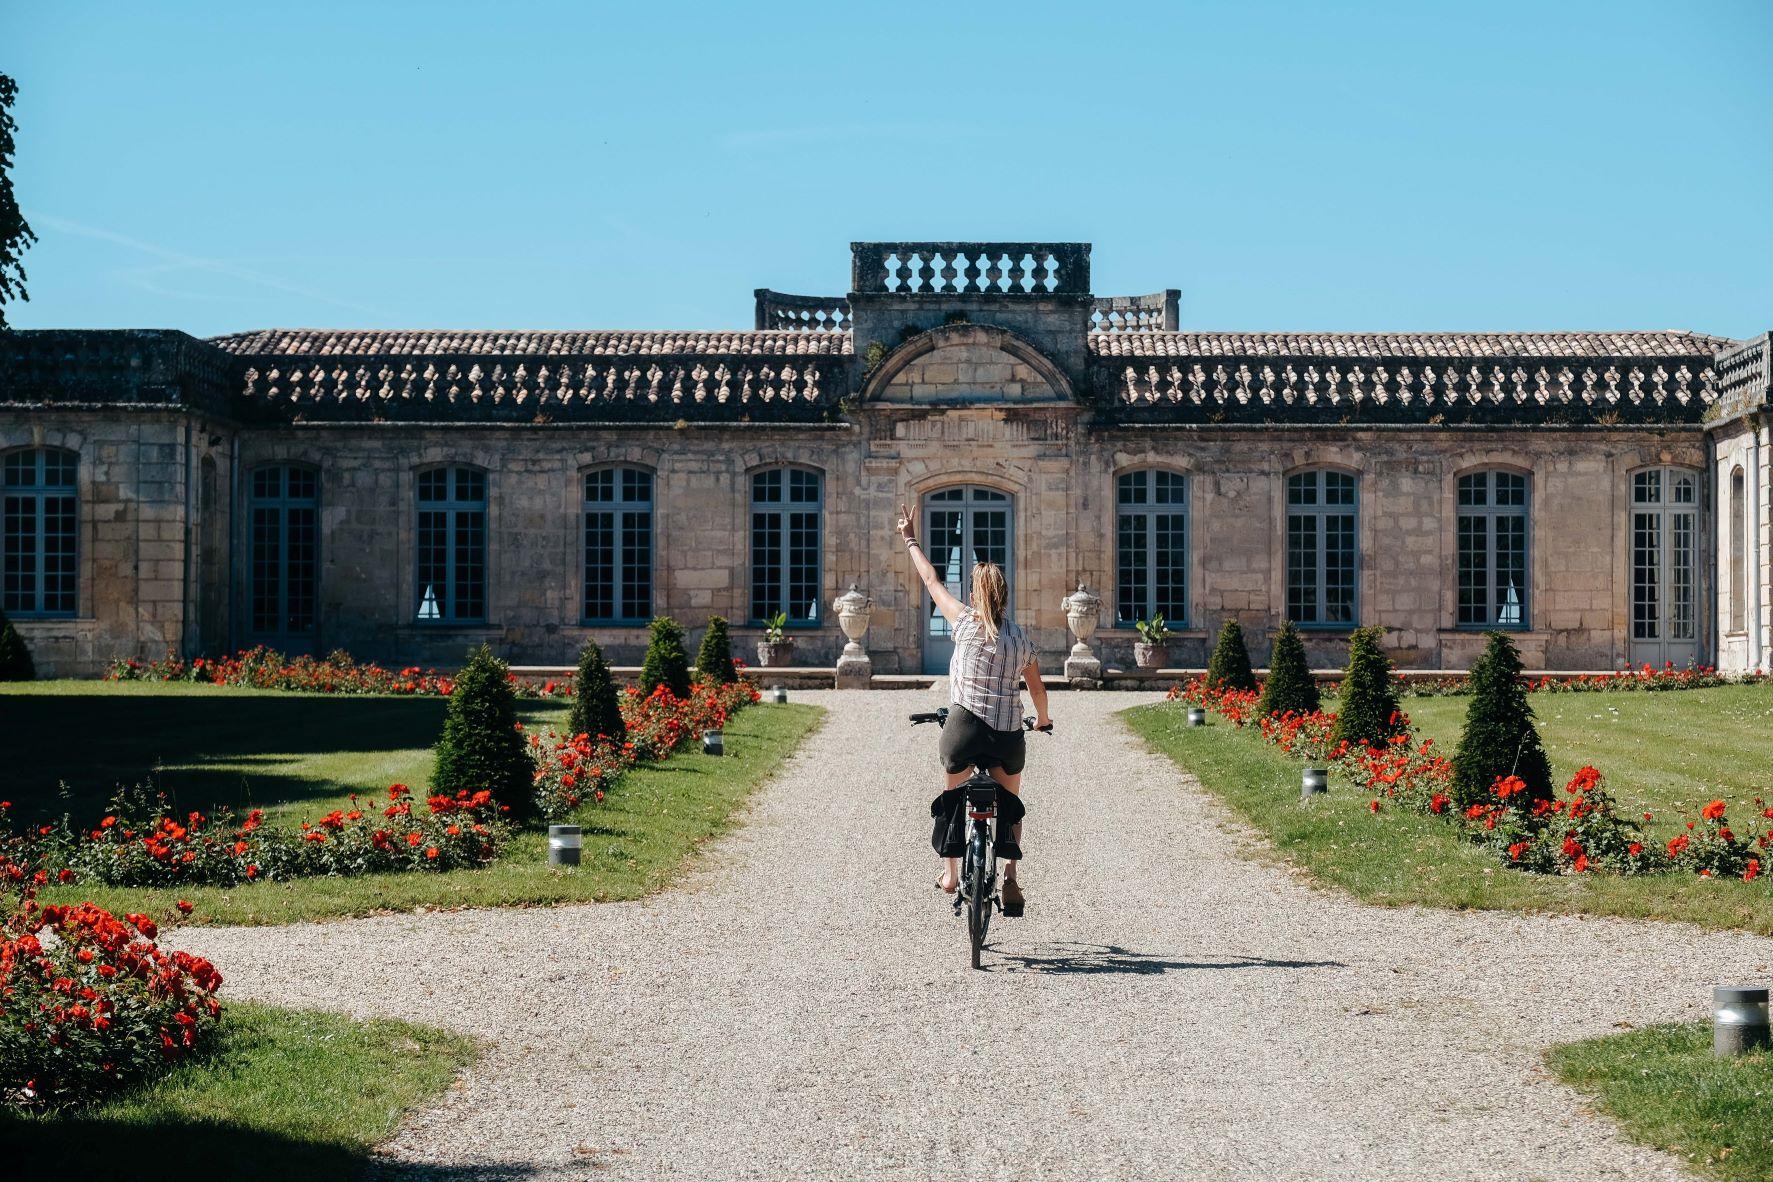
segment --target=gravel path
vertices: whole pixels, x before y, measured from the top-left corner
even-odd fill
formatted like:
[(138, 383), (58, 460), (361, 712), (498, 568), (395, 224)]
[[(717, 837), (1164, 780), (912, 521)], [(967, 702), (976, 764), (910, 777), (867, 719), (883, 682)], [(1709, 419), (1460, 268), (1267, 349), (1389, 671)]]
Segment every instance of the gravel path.
[(1630, 1146), (1537, 1065), (1543, 1046), (1632, 1024), (1698, 1017), (1712, 982), (1767, 976), (1773, 940), (1630, 922), (1371, 908), (1301, 884), (1283, 869), (1238, 855), (1240, 838), (1196, 787), (1109, 716), (1149, 695), (1103, 693), (1056, 696), (1057, 738), (1029, 738), (1028, 918), (994, 924), (989, 973), (967, 969), (964, 929), (934, 892), (926, 807), (935, 783), (934, 728), (909, 729), (903, 715), (937, 703), (935, 692), (805, 694), (832, 714), (688, 889), (634, 904), (404, 916), (276, 929), (193, 929), (181, 937), (223, 967), (230, 995), (443, 1024), (493, 1040), (491, 1051), (442, 1105), (411, 1120), (388, 1150), (393, 1176), (489, 1178), (870, 1178), (1659, 1179), (1688, 1177), (1673, 1159)]

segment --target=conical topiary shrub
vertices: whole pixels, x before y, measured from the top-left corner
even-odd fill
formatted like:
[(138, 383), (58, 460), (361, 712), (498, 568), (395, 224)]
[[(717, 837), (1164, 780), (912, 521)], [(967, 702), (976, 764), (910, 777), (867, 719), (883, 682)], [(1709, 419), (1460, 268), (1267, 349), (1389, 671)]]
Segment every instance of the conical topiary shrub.
[(582, 649), (574, 681), (574, 700), (569, 719), (569, 728), (573, 735), (605, 736), (619, 743), (626, 738), (625, 722), (620, 710), (618, 689), (600, 648), (594, 640), (588, 640)]
[(697, 667), (703, 678), (717, 684), (730, 684), (736, 682), (737, 676), (731, 653), (727, 620), (720, 616), (712, 616), (698, 650)]
[(1453, 798), (1461, 808), (1489, 799), (1497, 777), (1515, 775), (1524, 782), (1530, 799), (1550, 799), (1553, 794), (1552, 772), (1534, 723), (1534, 715), (1521, 674), (1522, 662), (1512, 639), (1500, 632), (1490, 632), (1485, 651), (1469, 673), (1472, 695), (1453, 765)]
[(19, 633), (4, 612), (0, 610), (0, 681), (30, 681), (36, 678), (34, 663)]
[(457, 675), (437, 748), (431, 787), (433, 792), (452, 796), (461, 791), (490, 790), (498, 804), (508, 807), (511, 818), (522, 821), (532, 813), (534, 764), (527, 754), (522, 733), (518, 730), (514, 696), (505, 663), (495, 657), (488, 646), (480, 646)]
[(1381, 645), (1384, 629), (1376, 627), (1357, 628), (1351, 635), (1348, 665), (1343, 678), (1333, 739), (1351, 743), (1382, 744), (1402, 729), (1402, 717), (1398, 704), (1392, 666)]
[(1212, 689), (1252, 691), (1258, 687), (1240, 625), (1234, 617), (1224, 623), (1209, 661), (1206, 676), (1207, 685)]
[(643, 695), (650, 696), (658, 686), (664, 685), (673, 696), (682, 699), (690, 695), (690, 671), (682, 627), (671, 617), (661, 616), (654, 619), (650, 626), (651, 634), (641, 673), (640, 688)]
[(1262, 714), (1280, 714), (1290, 711), (1302, 714), (1318, 710), (1321, 704), (1319, 689), (1311, 674), (1301, 636), (1293, 621), (1284, 621), (1274, 636), (1267, 679), (1263, 686), (1259, 709)]

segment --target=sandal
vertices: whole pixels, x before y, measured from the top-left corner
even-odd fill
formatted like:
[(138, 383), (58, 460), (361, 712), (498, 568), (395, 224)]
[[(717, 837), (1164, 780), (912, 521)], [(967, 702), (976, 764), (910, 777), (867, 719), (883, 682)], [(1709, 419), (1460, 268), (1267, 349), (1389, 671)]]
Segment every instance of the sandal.
[(1023, 918), (1025, 906), (1025, 897), (1016, 880), (1007, 878), (1003, 884), (1001, 895), (1001, 912), (1007, 918)]

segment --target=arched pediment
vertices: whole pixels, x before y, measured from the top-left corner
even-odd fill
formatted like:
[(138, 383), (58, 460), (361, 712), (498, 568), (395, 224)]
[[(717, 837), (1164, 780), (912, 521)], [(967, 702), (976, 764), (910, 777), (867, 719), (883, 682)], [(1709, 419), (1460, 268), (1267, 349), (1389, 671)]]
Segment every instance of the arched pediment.
[(1072, 385), (1061, 369), (1025, 339), (1008, 330), (990, 325), (950, 324), (917, 335), (886, 356), (864, 383), (861, 401), (897, 405), (1044, 404), (1073, 401)]

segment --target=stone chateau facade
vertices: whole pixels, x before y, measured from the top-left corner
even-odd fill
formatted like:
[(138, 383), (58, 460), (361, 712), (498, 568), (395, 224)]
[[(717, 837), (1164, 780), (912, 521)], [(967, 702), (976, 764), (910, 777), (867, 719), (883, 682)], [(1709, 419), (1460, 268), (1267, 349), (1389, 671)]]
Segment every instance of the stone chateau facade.
[(854, 243), (848, 296), (805, 297), (758, 290), (752, 331), (532, 332), (258, 331), (200, 340), (176, 331), (18, 331), (0, 337), (0, 465), (5, 473), (0, 592), (45, 673), (86, 676), (119, 656), (218, 653), (261, 642), (296, 651), (344, 650), (387, 663), (453, 664), (482, 639), (517, 664), (567, 664), (588, 635), (626, 662), (643, 651), (646, 617), (669, 612), (693, 629), (721, 613), (744, 641), (785, 612), (799, 665), (832, 665), (843, 642), (832, 601), (853, 583), (874, 600), (867, 645), (877, 674), (945, 668), (947, 643), (890, 527), (900, 501), (915, 507), (926, 549), (960, 584), (974, 554), (1008, 566), (1014, 610), (1056, 670), (1072, 642), (1061, 601), (1081, 582), (1103, 599), (1095, 648), (1109, 666), (1129, 666), (1134, 622), (1161, 611), (1175, 629), (1171, 664), (1199, 667), (1222, 620), (1238, 617), (1260, 663), (1279, 620), (1299, 620), (1315, 661), (1339, 664), (1350, 626), (1382, 624), (1401, 667), (1465, 668), (1492, 626), (1513, 630), (1530, 667), (1603, 670), (1639, 662), (1766, 667), (1773, 628), (1773, 455), (1769, 337), (1740, 341), (1686, 331), (1390, 334), (1202, 332), (1178, 327), (1178, 295), (1094, 296), (1088, 243)]

